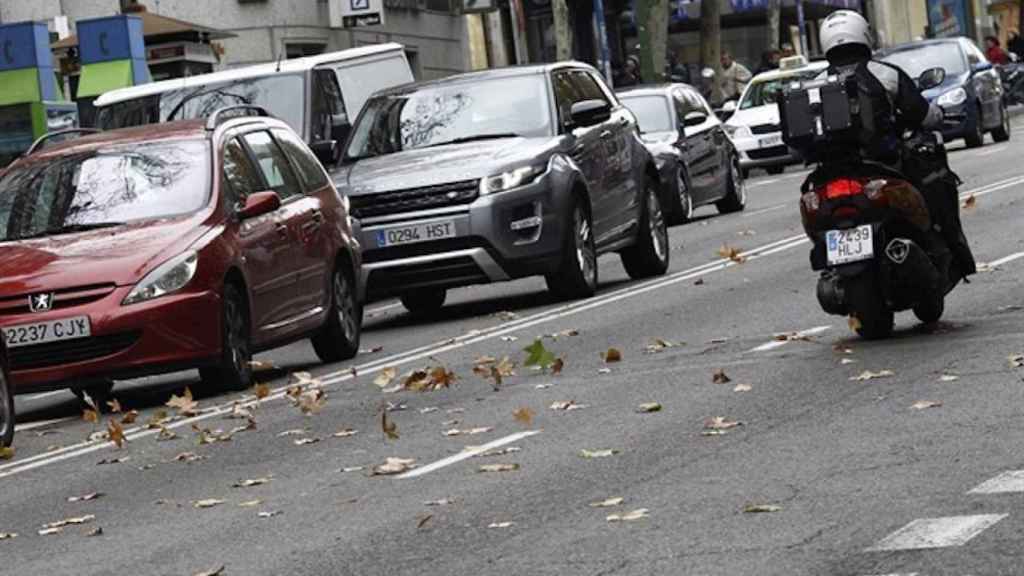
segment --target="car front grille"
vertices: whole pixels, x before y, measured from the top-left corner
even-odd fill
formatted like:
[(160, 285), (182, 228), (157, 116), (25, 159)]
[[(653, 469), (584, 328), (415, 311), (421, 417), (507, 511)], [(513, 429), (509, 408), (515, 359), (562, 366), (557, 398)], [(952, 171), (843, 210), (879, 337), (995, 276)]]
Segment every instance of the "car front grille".
[(789, 155), (789, 148), (785, 145), (780, 145), (766, 148), (756, 149), (751, 149), (746, 152), (749, 157), (754, 160), (768, 159), (787, 156)]
[(761, 124), (759, 125), (755, 125), (750, 127), (751, 132), (756, 135), (776, 133), (781, 131), (781, 125), (777, 124)]
[(353, 217), (362, 218), (390, 215), (471, 203), (479, 196), (479, 180), (471, 180), (452, 183), (416, 188), (373, 194), (350, 196)]
[(87, 361), (105, 357), (124, 351), (138, 341), (141, 333), (137, 331), (98, 336), (20, 347), (15, 347), (8, 350), (10, 366), (13, 371), (36, 369)]
[[(116, 287), (113, 283), (64, 288), (53, 291), (53, 301), (51, 309), (55, 310), (89, 303), (102, 299), (114, 291)], [(0, 315), (10, 315), (25, 314), (30, 312), (30, 297), (47, 292), (35, 292), (0, 297)]]

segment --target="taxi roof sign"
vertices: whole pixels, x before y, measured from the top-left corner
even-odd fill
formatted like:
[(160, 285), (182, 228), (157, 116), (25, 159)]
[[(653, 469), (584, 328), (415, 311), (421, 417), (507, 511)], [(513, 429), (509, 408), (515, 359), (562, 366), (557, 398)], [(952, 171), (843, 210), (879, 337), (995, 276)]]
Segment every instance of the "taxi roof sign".
[(792, 56), (780, 59), (779, 64), (779, 70), (792, 70), (804, 67), (808, 65), (806, 57), (799, 55)]

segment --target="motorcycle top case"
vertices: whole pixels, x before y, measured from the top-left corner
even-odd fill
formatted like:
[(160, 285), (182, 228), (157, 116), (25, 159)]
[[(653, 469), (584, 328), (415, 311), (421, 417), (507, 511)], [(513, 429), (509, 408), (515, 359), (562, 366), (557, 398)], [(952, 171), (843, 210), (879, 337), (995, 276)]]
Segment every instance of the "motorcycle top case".
[[(794, 81), (784, 88), (782, 98), (778, 101), (783, 138), (787, 145), (797, 150), (809, 161), (816, 161), (825, 155), (829, 147), (842, 144), (857, 145), (859, 141), (857, 130), (858, 122), (856, 116), (859, 109), (856, 96), (851, 99), (848, 80), (835, 76), (807, 81)], [(855, 85), (853, 94), (857, 94)]]

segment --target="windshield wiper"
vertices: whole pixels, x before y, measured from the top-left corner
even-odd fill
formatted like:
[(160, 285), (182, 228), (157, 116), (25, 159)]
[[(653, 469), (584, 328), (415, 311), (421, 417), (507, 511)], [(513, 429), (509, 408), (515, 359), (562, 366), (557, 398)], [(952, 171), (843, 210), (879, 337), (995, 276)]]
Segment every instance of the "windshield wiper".
[(123, 222), (103, 222), (99, 223), (84, 223), (70, 224), (63, 226), (44, 230), (39, 232), (18, 237), (17, 240), (30, 239), (63, 234), (67, 234), (120, 226), (124, 224)]
[(518, 133), (503, 133), (483, 134), (458, 138), (429, 145), (423, 148), (437, 147), (440, 146), (464, 143), (478, 141), (495, 139), (516, 138), (522, 137)]

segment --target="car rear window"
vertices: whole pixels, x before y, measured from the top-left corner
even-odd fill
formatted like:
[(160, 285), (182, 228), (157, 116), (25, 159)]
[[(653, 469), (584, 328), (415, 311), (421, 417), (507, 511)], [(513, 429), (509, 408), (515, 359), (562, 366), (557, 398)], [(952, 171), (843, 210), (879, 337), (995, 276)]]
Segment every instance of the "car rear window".
[(71, 153), (40, 161), (13, 165), (0, 179), (0, 241), (58, 234), (64, 228), (112, 224), (187, 214), (202, 208), (209, 201), (211, 171), (209, 143), (205, 140), (164, 141), (109, 147)]

